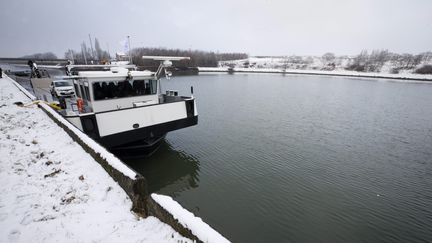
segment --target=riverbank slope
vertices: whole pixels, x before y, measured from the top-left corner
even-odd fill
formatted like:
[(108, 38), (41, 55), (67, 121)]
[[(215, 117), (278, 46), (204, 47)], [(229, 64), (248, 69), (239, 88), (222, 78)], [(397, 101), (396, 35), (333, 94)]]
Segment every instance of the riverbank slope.
[(1, 242), (115, 242), (123, 241), (130, 242), (192, 242), (181, 236), (169, 226), (154, 217), (141, 218), (131, 213), (132, 202), (121, 188), (104, 170), (98, 163), (75, 142), (40, 109), (35, 106), (25, 107), (19, 107), (13, 104), (18, 101), (26, 103), (31, 101), (12, 83), (14, 82), (5, 76), (0, 82), (0, 185), (0, 238)]

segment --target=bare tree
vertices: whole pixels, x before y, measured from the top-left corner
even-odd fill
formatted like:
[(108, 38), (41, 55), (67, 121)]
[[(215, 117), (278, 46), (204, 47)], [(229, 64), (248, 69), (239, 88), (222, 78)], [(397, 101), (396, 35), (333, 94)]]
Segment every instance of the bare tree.
[(95, 49), (97, 57), (97, 59), (101, 62), (105, 62), (109, 61), (110, 58), (108, 52), (102, 49), (100, 46), (99, 42), (97, 38), (95, 38)]
[(325, 53), (322, 57), (322, 59), (325, 63), (329, 63), (334, 62), (336, 57), (334, 53), (333, 53), (327, 52), (329, 53)]

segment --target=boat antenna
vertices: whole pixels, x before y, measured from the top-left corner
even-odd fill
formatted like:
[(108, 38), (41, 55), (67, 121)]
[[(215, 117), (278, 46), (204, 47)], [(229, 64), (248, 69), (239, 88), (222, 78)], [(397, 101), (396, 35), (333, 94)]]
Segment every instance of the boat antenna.
[(189, 60), (190, 60), (190, 57), (182, 57), (164, 56), (142, 56), (143, 59), (153, 60), (158, 61), (160, 61), (160, 64), (156, 72), (155, 73), (155, 77), (156, 79), (160, 79), (164, 73), (166, 77), (168, 80), (171, 75), (171, 72), (170, 72), (166, 70), (167, 68), (172, 66), (172, 61)]
[(110, 64), (111, 58), (109, 46), (109, 44), (107, 41), (106, 46), (107, 44), (107, 48), (109, 59), (108, 57), (109, 60), (108, 61)]

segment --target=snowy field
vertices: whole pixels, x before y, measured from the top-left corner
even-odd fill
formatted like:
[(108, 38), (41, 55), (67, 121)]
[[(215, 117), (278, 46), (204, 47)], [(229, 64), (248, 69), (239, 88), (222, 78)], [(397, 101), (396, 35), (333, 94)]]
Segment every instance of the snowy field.
[[(410, 63), (414, 60), (405, 60), (402, 56), (398, 57), (403, 60), (386, 61), (382, 62), (369, 58), (370, 63), (373, 63), (376, 67), (375, 71), (366, 70), (362, 71), (351, 71), (346, 69), (351, 65), (355, 63), (355, 57), (342, 56), (336, 57), (331, 61), (326, 61), (323, 57), (313, 56), (298, 56), (276, 57), (250, 57), (246, 59), (227, 61), (219, 61), (219, 67), (199, 67), (200, 72), (217, 72), (228, 71), (229, 67), (234, 68), (234, 71), (241, 72), (269, 72), (276, 73), (281, 72), (304, 74), (327, 75), (365, 77), (380, 77), (396, 79), (411, 79), (432, 81), (432, 74), (416, 74), (415, 70), (426, 65), (432, 65), (432, 53), (428, 53), (423, 55), (423, 59), (416, 64)], [(369, 64), (369, 67), (374, 65)]]
[(190, 242), (190, 240), (181, 236), (169, 226), (161, 222), (156, 217), (150, 217), (143, 219), (136, 216), (130, 211), (132, 203), (120, 186), (112, 180), (100, 165), (76, 143), (41, 110), (35, 106), (26, 108), (17, 106), (12, 103), (19, 101), (26, 103), (30, 100), (18, 90), (9, 78), (2, 78), (0, 82), (0, 233), (0, 242)]
[[(344, 70), (355, 63), (356, 56), (348, 57), (350, 56), (334, 56), (332, 60), (326, 60), (321, 56), (288, 56), (284, 57), (250, 57), (245, 59), (226, 61), (219, 61), (219, 67), (233, 67), (238, 68), (242, 67), (262, 69), (270, 68), (271, 69), (311, 70), (336, 70), (334, 71)], [(413, 73), (414, 70), (424, 65), (432, 65), (432, 53), (429, 52), (419, 59), (422, 59), (415, 64), (413, 64), (414, 60), (405, 58), (401, 56), (396, 60), (378, 61), (369, 56), (364, 58), (370, 58), (366, 61), (373, 63), (377, 66), (376, 72), (381, 73), (391, 73), (393, 69), (398, 69), (398, 73)]]
[[(411, 79), (416, 80), (421, 82), (425, 81), (429, 82), (432, 81), (432, 75), (425, 75), (409, 73), (389, 74), (391, 73), (373, 73), (361, 72), (342, 70), (326, 71), (318, 70), (307, 70), (287, 69), (261, 68), (240, 68), (232, 68), (236, 72), (262, 73), (283, 73), (285, 72), (289, 74), (308, 74), (313, 75), (348, 76), (354, 77), (377, 78), (381, 78), (398, 79), (405, 82), (404, 78), (405, 79)], [(228, 72), (228, 67), (199, 67), (199, 72)]]

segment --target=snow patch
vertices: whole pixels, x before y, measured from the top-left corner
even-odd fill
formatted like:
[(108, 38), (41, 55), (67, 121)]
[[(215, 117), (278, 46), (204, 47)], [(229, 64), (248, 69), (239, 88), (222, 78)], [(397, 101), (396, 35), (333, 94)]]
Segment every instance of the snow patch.
[(153, 200), (154, 200), (167, 211), (176, 219), (186, 228), (191, 230), (193, 234), (197, 236), (201, 240), (208, 243), (215, 242), (230, 242), (219, 233), (212, 228), (207, 224), (203, 222), (201, 218), (197, 217), (192, 213), (185, 209), (178, 203), (168, 196), (161, 195), (153, 193), (151, 196)]
[(29, 98), (32, 100), (36, 100), (36, 97), (23, 87), (20, 85), (14, 80), (6, 76), (5, 78), (6, 78), (11, 82), (23, 93)]
[[(371, 55), (366, 55), (367, 63), (360, 64), (367, 72), (359, 72), (346, 70), (356, 63), (356, 56), (335, 56), (330, 61), (323, 56), (298, 56), (272, 57), (250, 57), (246, 59), (223, 61), (218, 62), (219, 68), (199, 68), (200, 71), (205, 71), (212, 72), (221, 71), (229, 67), (234, 68), (234, 71), (255, 72), (282, 72), (285, 70), (290, 73), (308, 73), (332, 75), (346, 75), (360, 77), (376, 77), (404, 79), (403, 78), (425, 80), (432, 80), (432, 75), (415, 74), (415, 70), (423, 66), (432, 64), (432, 52), (424, 53), (418, 57), (401, 55), (383, 52), (388, 57), (377, 57), (372, 51)], [(411, 58), (422, 58), (416, 65)]]
[(66, 126), (73, 132), (86, 144), (90, 147), (96, 152), (100, 154), (102, 158), (103, 158), (113, 167), (129, 178), (133, 179), (137, 176), (136, 172), (135, 172), (102, 146), (96, 142), (70, 123), (59, 114), (46, 104), (41, 102), (40, 105), (43, 109), (47, 111), (52, 115), (58, 120)]

